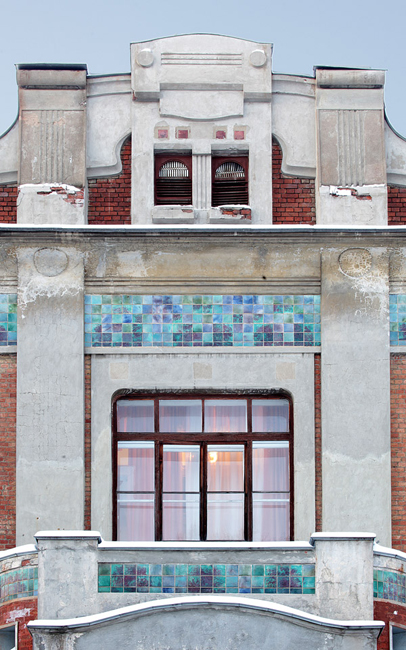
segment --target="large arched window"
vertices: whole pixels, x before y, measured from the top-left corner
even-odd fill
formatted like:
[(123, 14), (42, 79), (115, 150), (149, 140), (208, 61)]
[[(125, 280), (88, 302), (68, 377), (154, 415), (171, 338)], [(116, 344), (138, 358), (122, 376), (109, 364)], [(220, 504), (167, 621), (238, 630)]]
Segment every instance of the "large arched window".
[(180, 395), (154, 395), (117, 397), (113, 409), (115, 470), (114, 481), (114, 519), (116, 538), (120, 540), (171, 540), (284, 541), (292, 538), (292, 416), (290, 400), (284, 396), (229, 396), (184, 394)]
[(190, 155), (157, 154), (155, 157), (155, 205), (192, 205), (192, 161)]

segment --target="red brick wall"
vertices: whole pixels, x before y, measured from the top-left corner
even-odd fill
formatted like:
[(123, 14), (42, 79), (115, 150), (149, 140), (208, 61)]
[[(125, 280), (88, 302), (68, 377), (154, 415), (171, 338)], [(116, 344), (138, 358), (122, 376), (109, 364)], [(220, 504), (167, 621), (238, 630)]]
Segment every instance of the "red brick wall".
[(107, 178), (89, 179), (88, 184), (88, 223), (94, 225), (114, 225), (131, 224), (131, 136), (124, 141), (121, 151), (122, 172), (116, 176)]
[(388, 186), (388, 225), (396, 226), (397, 225), (406, 225), (406, 188)]
[(18, 189), (17, 185), (13, 184), (9, 184), (5, 185), (0, 185), (0, 222), (9, 223), (15, 223), (17, 220), (17, 201)]
[(85, 493), (84, 516), (84, 526), (85, 530), (91, 530), (91, 356), (86, 354), (84, 359), (85, 369), (85, 430), (84, 434), (85, 438), (84, 443), (84, 451), (85, 457), (84, 461), (85, 467)]
[(11, 625), (18, 621), (18, 646), (19, 650), (33, 650), (32, 638), (26, 626), (30, 620), (34, 620), (37, 616), (37, 598), (33, 598), (29, 599), (17, 599), (0, 606), (0, 626), (9, 624)]
[(406, 608), (400, 604), (380, 601), (374, 601), (374, 620), (383, 620), (386, 624), (382, 631), (377, 643), (377, 650), (389, 650), (389, 621), (392, 621), (394, 625), (406, 626)]
[(406, 355), (400, 354), (391, 354), (391, 361), (391, 459), (392, 519), (392, 547), (406, 552), (406, 519), (405, 515), (406, 509)]
[(16, 362), (17, 358), (15, 354), (1, 354), (0, 359), (0, 478), (0, 550), (6, 550), (15, 546), (15, 510), (16, 488)]
[(277, 141), (273, 138), (272, 160), (273, 224), (315, 224), (316, 220), (315, 209), (315, 180), (288, 176), (281, 173), (282, 157), (282, 153), (281, 148)]
[(321, 427), (321, 354), (314, 354), (314, 361), (315, 403), (315, 507), (316, 511), (315, 515), (316, 523), (316, 532), (322, 532), (322, 450)]

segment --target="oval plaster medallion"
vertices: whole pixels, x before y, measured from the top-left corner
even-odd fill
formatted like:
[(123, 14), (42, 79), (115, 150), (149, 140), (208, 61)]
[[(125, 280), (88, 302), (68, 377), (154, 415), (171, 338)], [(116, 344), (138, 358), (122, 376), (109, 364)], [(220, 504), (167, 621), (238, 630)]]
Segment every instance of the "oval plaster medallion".
[(152, 50), (148, 48), (139, 51), (136, 56), (138, 64), (143, 67), (149, 67), (153, 64), (154, 60), (154, 56)]
[(249, 57), (249, 60), (252, 66), (257, 67), (261, 67), (265, 65), (266, 61), (266, 55), (264, 51), (259, 49), (255, 49), (257, 50), (252, 51)]
[(367, 249), (357, 248), (351, 248), (342, 252), (339, 257), (339, 267), (344, 274), (352, 278), (357, 278), (366, 275), (372, 266), (372, 255)]
[(44, 248), (36, 251), (34, 255), (34, 263), (35, 267), (40, 274), (49, 277), (53, 277), (62, 273), (68, 267), (68, 257), (65, 252), (58, 249)]

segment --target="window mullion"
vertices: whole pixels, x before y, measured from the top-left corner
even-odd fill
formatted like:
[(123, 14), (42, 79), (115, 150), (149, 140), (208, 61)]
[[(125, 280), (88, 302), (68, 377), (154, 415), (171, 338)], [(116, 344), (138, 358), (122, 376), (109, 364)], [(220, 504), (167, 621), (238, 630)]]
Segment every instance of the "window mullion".
[(200, 450), (200, 465), (201, 469), (200, 474), (200, 539), (205, 541), (207, 537), (207, 443), (202, 443)]
[(162, 540), (162, 497), (163, 499), (162, 491), (163, 483), (162, 479), (163, 459), (163, 444), (157, 440), (155, 443), (155, 538), (158, 542)]
[(245, 517), (244, 524), (245, 540), (252, 541), (252, 441), (248, 441), (245, 445), (245, 510)]

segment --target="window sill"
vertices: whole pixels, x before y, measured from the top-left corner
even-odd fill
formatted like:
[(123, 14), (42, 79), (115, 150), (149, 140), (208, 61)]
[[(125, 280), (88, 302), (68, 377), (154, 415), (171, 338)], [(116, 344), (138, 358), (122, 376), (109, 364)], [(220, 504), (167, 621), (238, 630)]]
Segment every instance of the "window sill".
[(181, 223), (189, 224), (194, 223), (194, 210), (192, 205), (172, 205), (168, 206), (155, 206), (152, 210), (152, 222), (158, 224), (162, 223), (183, 224)]
[(210, 209), (209, 222), (215, 224), (251, 224), (251, 208), (247, 205), (223, 205), (216, 207)]

